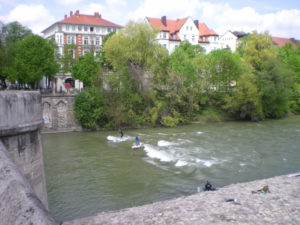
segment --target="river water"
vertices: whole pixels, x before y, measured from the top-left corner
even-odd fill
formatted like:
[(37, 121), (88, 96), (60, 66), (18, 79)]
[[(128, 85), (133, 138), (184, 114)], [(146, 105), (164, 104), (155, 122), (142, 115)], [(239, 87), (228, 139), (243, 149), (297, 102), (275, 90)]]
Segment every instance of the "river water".
[[(279, 120), (273, 120), (261, 122), (224, 122), (208, 124), (196, 124), (183, 126), (175, 128), (160, 128), (129, 130), (124, 132), (124, 137), (121, 139), (116, 131), (78, 132), (51, 134), (43, 134), (42, 138), (49, 206), (51, 214), (59, 222), (92, 215), (98, 212), (120, 209), (192, 194), (202, 189), (206, 180), (210, 181), (214, 187), (220, 187), (234, 183), (250, 181), (300, 171), (300, 115)], [(131, 149), (135, 136), (139, 136), (144, 148), (137, 150)]]

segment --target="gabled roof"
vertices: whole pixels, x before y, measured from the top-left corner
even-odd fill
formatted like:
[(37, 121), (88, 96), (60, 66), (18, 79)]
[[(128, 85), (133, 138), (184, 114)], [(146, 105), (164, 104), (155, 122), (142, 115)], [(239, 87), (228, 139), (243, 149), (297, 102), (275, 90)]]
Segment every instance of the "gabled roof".
[(199, 36), (218, 36), (218, 35), (213, 29), (209, 29), (206, 25), (205, 23), (199, 23), (198, 26), (199, 32)]
[(295, 44), (300, 43), (300, 40), (297, 40), (293, 38), (288, 39), (290, 38), (288, 38), (272, 37), (272, 40), (273, 44), (277, 45), (281, 47), (288, 43), (291, 43), (293, 47), (295, 47), (296, 49), (297, 45)]
[(103, 19), (101, 15), (97, 12), (96, 11), (94, 15), (88, 15), (80, 14), (79, 11), (78, 9), (73, 15), (73, 12), (71, 10), (69, 17), (66, 15), (65, 15), (64, 19), (57, 22), (51, 25), (51, 26), (47, 28), (43, 31), (41, 32), (43, 33), (48, 29), (54, 25), (57, 24), (73, 24), (92, 25), (117, 27), (121, 27), (121, 26), (107, 20)]
[(163, 24), (163, 18), (154, 18), (146, 17), (146, 18), (152, 26), (153, 26), (160, 29), (162, 31), (170, 32), (170, 34), (172, 34), (178, 32), (184, 24), (187, 21), (188, 17), (180, 19), (175, 20), (165, 19), (166, 24)]

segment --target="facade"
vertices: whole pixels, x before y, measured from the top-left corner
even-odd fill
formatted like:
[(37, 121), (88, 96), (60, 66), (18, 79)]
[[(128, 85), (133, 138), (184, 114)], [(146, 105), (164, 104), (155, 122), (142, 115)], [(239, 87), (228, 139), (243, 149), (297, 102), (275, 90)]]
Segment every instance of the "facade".
[[(57, 22), (53, 24), (41, 32), (44, 34), (44, 38), (49, 39), (54, 39), (58, 47), (58, 51), (59, 55), (64, 56), (66, 53), (72, 59), (76, 59), (80, 56), (88, 52), (92, 52), (95, 54), (101, 49), (102, 41), (104, 37), (112, 32), (118, 32), (121, 26), (107, 20), (103, 19), (101, 15), (97, 12), (94, 13), (94, 15), (88, 15), (80, 14), (78, 9), (75, 13), (70, 12), (69, 16), (65, 15), (63, 20)], [(84, 86), (81, 82), (77, 81), (73, 81), (70, 73), (65, 73), (63, 74), (57, 74), (53, 85), (53, 89), (57, 91), (66, 91), (70, 89), (80, 89)]]
[(206, 25), (197, 21), (193, 21), (190, 17), (174, 20), (167, 19), (166, 16), (159, 18), (152, 18), (146, 17), (146, 21), (154, 27), (159, 29), (160, 31), (157, 36), (157, 40), (159, 44), (165, 47), (169, 51), (170, 55), (180, 43), (182, 41), (189, 41), (193, 45), (200, 45), (205, 48), (207, 53), (216, 48), (215, 43), (217, 43), (217, 39), (218, 35), (212, 30), (208, 29)]
[(221, 37), (220, 35), (218, 42), (219, 48), (224, 49), (231, 49), (232, 52), (235, 52), (239, 43), (240, 38), (244, 37), (245, 36), (249, 35), (249, 33), (242, 32), (236, 31), (233, 32), (229, 30), (230, 31), (225, 32)]

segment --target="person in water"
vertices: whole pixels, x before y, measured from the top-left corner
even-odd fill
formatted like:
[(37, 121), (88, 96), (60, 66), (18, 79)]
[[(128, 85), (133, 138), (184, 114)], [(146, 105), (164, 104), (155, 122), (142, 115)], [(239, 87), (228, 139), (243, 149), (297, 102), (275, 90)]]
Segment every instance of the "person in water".
[(209, 181), (207, 181), (203, 190), (206, 191), (214, 191), (215, 189), (216, 188), (212, 188), (212, 186)]
[(123, 137), (123, 132), (120, 128), (119, 131), (121, 138)]
[(135, 140), (136, 142), (137, 147), (139, 144), (140, 146), (140, 141), (137, 135)]

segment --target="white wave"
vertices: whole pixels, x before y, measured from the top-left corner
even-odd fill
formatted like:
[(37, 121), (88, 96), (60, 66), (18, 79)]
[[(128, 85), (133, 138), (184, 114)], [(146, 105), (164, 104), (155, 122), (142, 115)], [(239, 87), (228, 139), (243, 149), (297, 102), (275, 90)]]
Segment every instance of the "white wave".
[(197, 134), (203, 134), (203, 132), (199, 131), (198, 130)]
[(159, 140), (157, 144), (158, 146), (163, 147), (174, 145), (175, 145), (175, 143), (166, 141), (164, 140)]
[(240, 166), (243, 167), (247, 164), (244, 163), (240, 163)]
[(217, 160), (206, 160), (198, 159), (197, 157), (196, 161), (197, 163), (201, 163), (205, 166), (207, 167), (211, 167), (213, 165), (217, 163)]
[(163, 162), (168, 162), (173, 161), (173, 157), (164, 151), (158, 150), (153, 147), (153, 146), (146, 144), (144, 145), (144, 149), (149, 157), (152, 158), (158, 159)]
[(184, 161), (178, 160), (176, 164), (174, 165), (177, 167), (181, 167), (187, 165), (188, 163)]
[(107, 136), (107, 140), (111, 141), (115, 143), (121, 142), (129, 140), (132, 140), (133, 138), (134, 137), (126, 136), (121, 137), (111, 136)]

